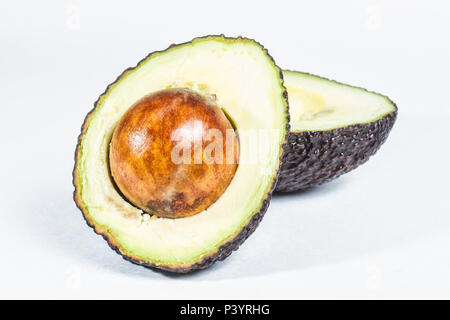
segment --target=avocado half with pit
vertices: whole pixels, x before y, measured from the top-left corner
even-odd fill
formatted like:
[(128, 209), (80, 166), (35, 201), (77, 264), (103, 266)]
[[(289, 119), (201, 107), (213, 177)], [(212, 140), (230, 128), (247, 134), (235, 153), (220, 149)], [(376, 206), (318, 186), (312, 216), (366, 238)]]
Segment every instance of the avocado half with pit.
[(396, 120), (397, 112), (397, 107), (388, 97), (359, 88), (305, 73), (290, 71), (283, 71), (284, 79), (284, 84), (288, 92), (290, 112), (290, 119), (291, 131), (289, 135), (287, 148), (284, 155), (276, 191), (283, 192), (290, 192), (310, 188), (332, 180), (356, 168), (367, 161), (380, 147), (385, 141)]
[[(229, 255), (255, 230), (267, 209), (276, 181), (289, 128), (287, 96), (280, 70), (262, 46), (253, 40), (242, 38), (226, 38), (222, 36), (208, 36), (150, 54), (135, 67), (126, 70), (99, 98), (83, 124), (77, 147), (73, 180), (75, 188), (74, 197), (88, 224), (108, 242), (110, 246), (126, 259), (141, 265), (177, 272), (186, 272), (205, 268)], [(249, 133), (270, 132), (256, 142), (248, 137)], [(250, 154), (249, 160), (256, 144), (258, 148), (258, 161), (242, 160)]]

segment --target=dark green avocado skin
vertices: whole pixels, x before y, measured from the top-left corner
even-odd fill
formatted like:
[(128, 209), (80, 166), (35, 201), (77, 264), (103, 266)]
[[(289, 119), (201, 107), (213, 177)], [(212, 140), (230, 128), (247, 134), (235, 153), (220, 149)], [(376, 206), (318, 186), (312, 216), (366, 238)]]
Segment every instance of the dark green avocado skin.
[(317, 186), (330, 181), (356, 168), (367, 161), (380, 147), (386, 140), (395, 122), (397, 115), (397, 109), (395, 111), (374, 122), (354, 125), (327, 131), (315, 131), (293, 132), (289, 134), (286, 152), (284, 153), (278, 181), (276, 188), (276, 192), (291, 192)]

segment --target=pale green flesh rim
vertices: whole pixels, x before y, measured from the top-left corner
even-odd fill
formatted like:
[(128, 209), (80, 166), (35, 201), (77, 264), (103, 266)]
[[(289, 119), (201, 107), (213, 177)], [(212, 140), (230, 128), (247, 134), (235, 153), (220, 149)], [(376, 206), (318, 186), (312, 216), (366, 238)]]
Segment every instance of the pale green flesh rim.
[[(324, 131), (341, 128), (352, 125), (369, 123), (374, 122), (392, 113), (398, 109), (395, 105), (387, 96), (366, 90), (366, 89), (345, 84), (336, 81), (313, 75), (296, 71), (284, 70), (283, 73), (285, 86), (288, 92), (291, 118), (291, 132), (316, 131)], [(292, 94), (290, 88), (305, 90), (310, 93), (321, 96), (325, 102), (329, 111), (318, 115), (317, 118), (304, 120), (295, 116), (304, 101)], [(342, 119), (336, 119), (338, 114)]]

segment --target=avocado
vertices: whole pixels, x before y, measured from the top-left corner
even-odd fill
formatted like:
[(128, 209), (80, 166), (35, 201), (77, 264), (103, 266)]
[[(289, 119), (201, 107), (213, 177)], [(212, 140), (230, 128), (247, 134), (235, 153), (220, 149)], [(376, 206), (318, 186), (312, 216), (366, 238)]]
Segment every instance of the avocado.
[(387, 97), (365, 89), (348, 85), (310, 74), (292, 71), (283, 71), (285, 85), (287, 90), (290, 109), (290, 120), (291, 130), (288, 137), (288, 145), (282, 161), (281, 170), (276, 188), (277, 192), (290, 192), (310, 188), (332, 180), (356, 168), (367, 161), (380, 147), (386, 140), (393, 126), (397, 116), (397, 106)]
[[(183, 273), (206, 268), (218, 260), (223, 260), (239, 247), (257, 227), (267, 209), (276, 183), (289, 128), (289, 116), (286, 90), (283, 85), (282, 73), (264, 47), (255, 41), (247, 38), (229, 38), (222, 36), (206, 36), (150, 54), (135, 66), (124, 71), (102, 94), (86, 117), (77, 144), (73, 177), (74, 199), (89, 226), (106, 240), (112, 249), (133, 263), (163, 270)], [(194, 123), (192, 131), (203, 135), (203, 125), (216, 124), (221, 130), (235, 129), (238, 142), (239, 163), (231, 166), (186, 162), (170, 164), (168, 160), (169, 132), (176, 128), (190, 130), (191, 119)], [(258, 141), (260, 161), (243, 161), (243, 156), (252, 152), (251, 139), (245, 139), (247, 131), (270, 131), (271, 133)], [(217, 183), (212, 177), (222, 172), (225, 178)], [(195, 127), (195, 118), (200, 124), (200, 132)], [(195, 157), (190, 153), (186, 159), (191, 161)]]

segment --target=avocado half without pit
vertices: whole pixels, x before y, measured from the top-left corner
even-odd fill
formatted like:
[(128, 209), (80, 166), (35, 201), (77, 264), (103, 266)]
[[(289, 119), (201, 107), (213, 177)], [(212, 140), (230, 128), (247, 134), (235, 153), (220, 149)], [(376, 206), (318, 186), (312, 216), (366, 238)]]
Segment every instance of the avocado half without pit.
[[(85, 120), (78, 142), (74, 172), (75, 200), (89, 225), (106, 239), (110, 246), (126, 259), (141, 265), (177, 272), (186, 272), (205, 268), (228, 256), (255, 230), (267, 209), (277, 178), (289, 126), (286, 90), (283, 85), (281, 72), (265, 49), (255, 41), (242, 38), (226, 38), (222, 36), (208, 36), (150, 54), (135, 67), (127, 70), (102, 94)], [(254, 151), (255, 141), (246, 138), (247, 132), (271, 132), (256, 142), (259, 161), (243, 161), (242, 156)]]
[(388, 97), (359, 88), (305, 73), (289, 71), (283, 71), (284, 83), (288, 92), (289, 102), (291, 131), (289, 135), (287, 147), (283, 159), (276, 191), (283, 192), (288, 192), (311, 188), (332, 180), (356, 168), (367, 161), (380, 147), (386, 140), (395, 122), (397, 115), (397, 107)]

